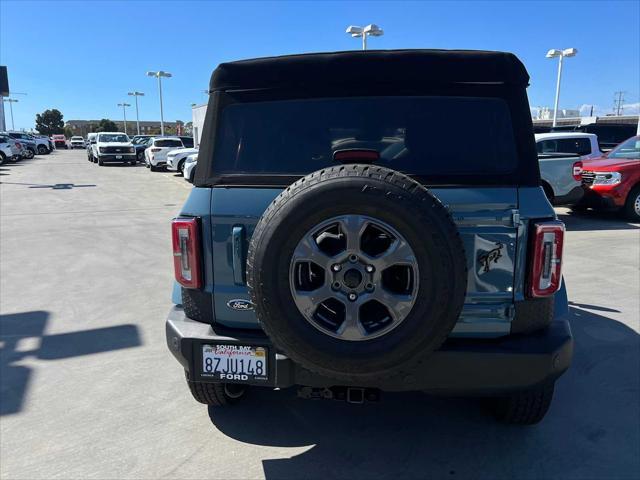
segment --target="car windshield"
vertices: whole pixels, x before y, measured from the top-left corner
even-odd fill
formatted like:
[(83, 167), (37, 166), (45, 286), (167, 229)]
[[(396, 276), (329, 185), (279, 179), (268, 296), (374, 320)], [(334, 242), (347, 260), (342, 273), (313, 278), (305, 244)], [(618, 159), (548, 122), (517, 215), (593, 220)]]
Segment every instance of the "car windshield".
[(156, 140), (155, 142), (155, 146), (160, 147), (183, 147), (183, 145), (181, 141), (177, 139), (163, 139), (161, 140)]
[(124, 134), (100, 134), (98, 137), (98, 142), (103, 143), (125, 143), (129, 142), (128, 136)]
[(608, 158), (621, 159), (640, 159), (640, 137), (633, 137), (624, 142), (617, 147), (608, 154)]
[[(381, 157), (375, 164), (416, 175), (488, 175), (513, 172), (517, 166), (518, 160), (509, 107), (503, 99), (484, 97), (402, 97), (398, 96), (313, 99), (238, 103), (227, 106), (223, 111), (222, 120), (216, 138), (216, 150), (213, 169), (221, 174), (236, 173), (271, 174), (304, 174), (336, 164), (332, 156), (337, 150), (360, 149), (376, 150)], [(467, 129), (451, 119), (463, 119)]]

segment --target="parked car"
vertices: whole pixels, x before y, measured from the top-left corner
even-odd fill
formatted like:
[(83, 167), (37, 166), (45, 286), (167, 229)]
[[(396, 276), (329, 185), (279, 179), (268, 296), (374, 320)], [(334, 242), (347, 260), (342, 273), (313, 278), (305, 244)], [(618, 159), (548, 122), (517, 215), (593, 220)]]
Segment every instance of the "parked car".
[(193, 183), (196, 169), (198, 153), (193, 153), (195, 154), (188, 155), (185, 161), (183, 173), (183, 176), (186, 181)]
[(62, 148), (67, 149), (69, 148), (67, 142), (65, 135), (61, 134), (55, 134), (51, 136), (51, 140), (52, 140), (56, 149)]
[(97, 133), (92, 132), (87, 134), (86, 148), (88, 161), (95, 163), (97, 161), (95, 157), (93, 155), (93, 145), (95, 145), (96, 141)]
[(611, 209), (622, 210), (631, 221), (640, 222), (640, 136), (635, 136), (623, 142), (606, 155), (599, 159), (584, 161), (582, 174), (583, 184), (586, 190), (584, 198), (579, 207), (588, 207), (600, 209)]
[(22, 147), (19, 141), (11, 137), (5, 133), (0, 133), (0, 165), (10, 161), (13, 162), (19, 160), (21, 157), (21, 153)]
[(184, 146), (179, 137), (155, 137), (150, 140), (148, 146), (145, 151), (145, 163), (146, 167), (151, 169), (151, 171), (155, 171), (165, 166), (167, 162), (167, 155), (169, 152), (178, 148), (183, 148)]
[(78, 148), (84, 148), (86, 147), (84, 138), (81, 136), (72, 136), (69, 143), (70, 143), (70, 147), (73, 149)]
[[(460, 396), (486, 396), (499, 420), (527, 425), (541, 421), (550, 405), (556, 380), (568, 367), (573, 356), (567, 297), (561, 274), (564, 228), (542, 191), (526, 92), (530, 76), (512, 53), (428, 50), (388, 50), (283, 56), (220, 64), (211, 77), (208, 111), (215, 115), (217, 125), (206, 124), (193, 188), (178, 217), (172, 221), (173, 257), (176, 286), (166, 326), (167, 346), (185, 371), (188, 386), (196, 401), (218, 408), (240, 401), (249, 388), (297, 388), (301, 397), (342, 399), (355, 404), (378, 398), (379, 391), (423, 391)], [(463, 118), (474, 127), (461, 136), (457, 125), (442, 118)], [(368, 148), (350, 148), (349, 142), (366, 142)]]
[(535, 135), (543, 187), (549, 201), (554, 205), (573, 205), (580, 201), (584, 193), (581, 174), (582, 168), (582, 160), (599, 157), (603, 155), (599, 148), (596, 135), (577, 132), (553, 132)]
[(12, 131), (8, 132), (4, 132), (12, 138), (19, 141), (22, 147), (21, 152), (21, 157), (26, 159), (30, 159), (34, 157), (37, 152), (37, 148), (35, 139), (30, 135), (24, 132), (15, 132)]
[(167, 159), (166, 168), (171, 171), (176, 171), (180, 173), (184, 173), (184, 169), (186, 160), (189, 155), (199, 152), (197, 148), (180, 148), (173, 150), (169, 151), (167, 155)]
[(144, 153), (147, 147), (148, 147), (153, 136), (145, 135), (137, 135), (132, 138), (132, 143), (136, 151), (136, 157), (139, 162), (144, 162)]
[(102, 166), (107, 163), (128, 163), (132, 165), (136, 165), (136, 159), (135, 150), (129, 138), (125, 133), (119, 132), (102, 132), (97, 134), (91, 153), (98, 165)]
[(580, 132), (553, 132), (549, 133), (535, 134), (537, 150), (539, 154), (552, 154), (565, 153), (579, 156), (582, 160), (602, 157), (602, 153), (599, 147), (598, 138), (595, 134), (584, 133)]
[(51, 145), (48, 138), (24, 132), (11, 131), (7, 133), (12, 137), (19, 140), (34, 154), (48, 154), (52, 149)]

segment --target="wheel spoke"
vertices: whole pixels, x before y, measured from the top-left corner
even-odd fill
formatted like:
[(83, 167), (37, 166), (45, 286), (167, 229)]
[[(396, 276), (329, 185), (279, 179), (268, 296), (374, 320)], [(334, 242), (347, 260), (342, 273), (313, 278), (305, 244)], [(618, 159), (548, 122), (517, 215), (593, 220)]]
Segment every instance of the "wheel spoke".
[(329, 267), (330, 263), (330, 257), (320, 250), (315, 240), (311, 235), (307, 235), (298, 245), (294, 251), (293, 258), (296, 261), (301, 261), (305, 260), (313, 262), (325, 269)]
[(362, 340), (367, 334), (359, 320), (359, 312), (360, 302), (345, 302), (345, 318), (343, 322), (336, 332), (339, 337), (345, 340)]
[(334, 293), (328, 285), (325, 285), (313, 291), (296, 291), (295, 300), (298, 307), (304, 315), (312, 316), (319, 304), (328, 299), (334, 296)]
[(339, 223), (341, 231), (346, 237), (346, 247), (347, 251), (354, 253), (358, 252), (360, 248), (360, 237), (365, 223), (362, 217), (358, 215), (348, 215), (341, 218)]
[(416, 263), (416, 259), (412, 249), (406, 241), (397, 239), (393, 243), (388, 249), (374, 260), (374, 263), (379, 270), (383, 269), (390, 266), (398, 264), (405, 264), (412, 265)]
[(411, 295), (395, 294), (388, 291), (382, 287), (378, 287), (370, 296), (385, 306), (395, 321), (402, 319), (409, 313), (413, 305), (413, 298)]

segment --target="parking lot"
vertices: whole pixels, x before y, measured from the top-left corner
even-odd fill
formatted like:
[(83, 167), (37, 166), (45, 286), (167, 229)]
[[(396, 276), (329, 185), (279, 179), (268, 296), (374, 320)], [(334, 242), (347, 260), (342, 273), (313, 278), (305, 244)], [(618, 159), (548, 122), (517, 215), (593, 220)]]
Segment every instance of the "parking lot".
[(191, 399), (180, 368), (165, 347), (164, 321), (170, 305), (172, 274), (169, 222), (188, 195), (191, 185), (172, 172), (151, 172), (142, 166), (100, 166), (88, 162), (84, 150), (73, 150), (0, 166), (1, 237), (0, 404), (0, 477), (5, 478), (417, 478), (637, 478), (640, 467), (640, 379), (637, 374), (640, 361), (640, 226), (613, 215), (595, 214), (573, 215), (566, 209), (556, 210), (567, 226), (564, 273), (568, 289), (575, 342), (575, 357), (569, 372), (559, 380), (551, 410), (542, 424), (527, 428), (497, 425), (474, 400), (429, 397), (418, 393), (384, 395), (381, 403), (358, 405), (296, 399), (294, 391), (255, 391), (240, 405), (223, 411), (209, 410)]

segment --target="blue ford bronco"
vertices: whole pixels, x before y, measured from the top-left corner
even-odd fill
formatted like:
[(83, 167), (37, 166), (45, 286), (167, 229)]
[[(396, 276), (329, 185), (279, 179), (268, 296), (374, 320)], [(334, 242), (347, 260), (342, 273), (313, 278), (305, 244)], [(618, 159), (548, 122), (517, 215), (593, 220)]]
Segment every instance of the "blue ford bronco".
[(526, 88), (530, 79), (522, 63), (510, 53), (475, 51), (401, 50), (307, 54), (222, 63), (213, 73), (194, 186), (172, 228), (176, 286), (166, 328), (167, 346), (185, 370), (188, 386), (197, 401), (219, 408), (237, 402), (252, 388), (296, 388), (302, 397), (343, 399), (354, 404), (377, 399), (380, 391), (424, 391), (431, 394), (482, 397), (500, 421), (529, 425), (541, 421), (550, 406), (556, 380), (570, 365), (573, 345), (561, 272), (564, 231), (542, 189)]

